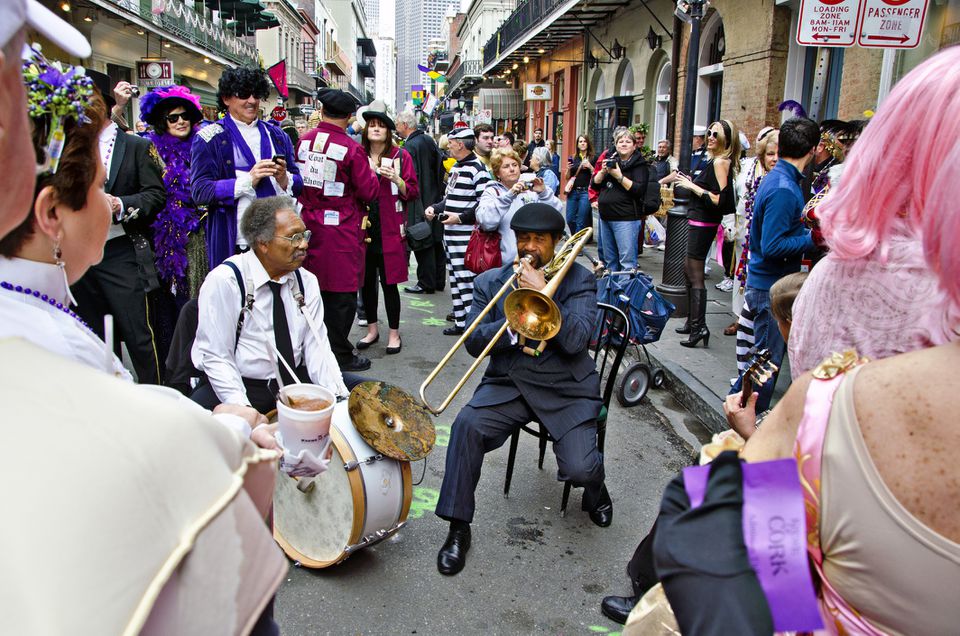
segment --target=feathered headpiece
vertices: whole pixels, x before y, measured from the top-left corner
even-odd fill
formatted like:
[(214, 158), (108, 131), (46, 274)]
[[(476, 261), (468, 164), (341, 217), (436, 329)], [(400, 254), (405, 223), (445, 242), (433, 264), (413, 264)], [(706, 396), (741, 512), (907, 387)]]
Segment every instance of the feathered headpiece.
[(795, 117), (806, 118), (807, 114), (803, 106), (799, 102), (792, 100), (784, 100), (778, 107), (778, 111), (782, 112), (786, 111), (790, 113)]
[(160, 104), (169, 100), (176, 100), (176, 105), (182, 105), (187, 111), (188, 118), (196, 125), (202, 118), (202, 112), (199, 97), (191, 93), (189, 88), (175, 85), (163, 88), (155, 89), (147, 93), (140, 98), (140, 119), (156, 129), (163, 130), (160, 120), (160, 109), (157, 108)]
[[(56, 173), (65, 142), (64, 123), (66, 119), (75, 119), (80, 125), (89, 121), (84, 113), (85, 109), (90, 107), (94, 88), (92, 80), (86, 76), (84, 67), (63, 65), (59, 62), (50, 62), (43, 56), (39, 43), (24, 49), (22, 73), (26, 88), (29, 116), (38, 127), (49, 126), (49, 131), (44, 149), (45, 159), (43, 164), (37, 166), (37, 175)], [(49, 115), (49, 125), (43, 120)]]

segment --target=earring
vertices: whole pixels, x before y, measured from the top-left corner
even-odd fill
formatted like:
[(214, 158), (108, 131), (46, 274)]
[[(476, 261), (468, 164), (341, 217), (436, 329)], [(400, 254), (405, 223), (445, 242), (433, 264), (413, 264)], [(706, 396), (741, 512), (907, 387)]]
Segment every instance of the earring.
[(55, 240), (53, 251), (53, 255), (56, 265), (60, 269), (63, 280), (65, 295), (65, 299), (70, 305), (74, 306), (78, 305), (71, 292), (66, 270), (66, 263), (62, 260), (61, 239), (59, 234)]

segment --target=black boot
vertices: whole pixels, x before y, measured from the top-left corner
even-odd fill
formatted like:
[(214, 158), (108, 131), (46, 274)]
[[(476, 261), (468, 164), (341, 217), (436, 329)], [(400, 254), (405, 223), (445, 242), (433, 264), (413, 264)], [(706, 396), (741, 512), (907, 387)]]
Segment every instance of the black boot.
[(613, 621), (620, 624), (625, 624), (630, 614), (634, 607), (640, 600), (640, 596), (619, 597), (621, 596), (608, 596), (602, 599), (601, 608), (602, 613)]
[(688, 287), (686, 288), (688, 299), (688, 316), (683, 326), (675, 329), (676, 333), (684, 335), (690, 334), (691, 329), (690, 326), (692, 313), (692, 308), (693, 304), (692, 299), (692, 288)]
[(692, 289), (691, 294), (690, 321), (690, 334), (689, 339), (680, 343), (683, 346), (690, 348), (695, 347), (702, 339), (704, 342), (704, 348), (708, 347), (710, 333), (705, 322), (705, 317), (707, 294), (706, 289)]

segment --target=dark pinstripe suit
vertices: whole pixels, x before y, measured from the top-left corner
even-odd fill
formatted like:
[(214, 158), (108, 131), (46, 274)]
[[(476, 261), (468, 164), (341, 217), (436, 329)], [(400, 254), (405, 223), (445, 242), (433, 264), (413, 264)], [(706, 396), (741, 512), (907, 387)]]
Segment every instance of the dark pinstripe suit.
[[(474, 510), (474, 490), (479, 479), (484, 454), (501, 446), (518, 427), (533, 420), (539, 420), (557, 441), (554, 446), (558, 464), (558, 478), (585, 487), (584, 509), (592, 509), (599, 495), (604, 476), (602, 459), (596, 445), (596, 420), (601, 408), (600, 385), (594, 362), (587, 352), (596, 313), (596, 282), (594, 276), (577, 263), (570, 270), (554, 296), (562, 315), (562, 327), (539, 357), (527, 356), (504, 335), (492, 350), (488, 367), (474, 395), (455, 420), (447, 453), (444, 478), (436, 512), (442, 519), (472, 521)], [(470, 325), (513, 272), (513, 264), (483, 273), (475, 279), (473, 304), (467, 321)], [(477, 356), (504, 322), (503, 296), (466, 342), (466, 349)]]

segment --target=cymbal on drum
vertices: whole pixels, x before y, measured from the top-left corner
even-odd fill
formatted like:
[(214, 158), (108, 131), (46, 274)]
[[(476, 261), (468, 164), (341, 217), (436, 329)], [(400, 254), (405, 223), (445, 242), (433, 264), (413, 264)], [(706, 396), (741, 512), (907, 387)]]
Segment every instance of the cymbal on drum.
[(386, 383), (369, 381), (355, 386), (350, 394), (348, 405), (350, 417), (358, 432), (369, 445), (385, 456), (402, 461), (416, 461), (428, 455), (436, 440), (436, 432), (429, 413), (408, 394), (397, 387)]

